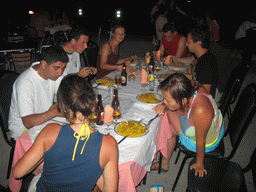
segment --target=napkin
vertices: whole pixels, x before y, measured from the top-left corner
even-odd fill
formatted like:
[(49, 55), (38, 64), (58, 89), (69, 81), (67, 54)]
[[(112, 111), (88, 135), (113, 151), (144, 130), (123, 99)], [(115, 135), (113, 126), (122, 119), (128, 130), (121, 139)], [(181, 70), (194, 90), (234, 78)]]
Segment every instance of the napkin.
[(141, 84), (147, 84), (148, 80), (148, 74), (143, 68), (141, 71)]
[(168, 65), (170, 64), (171, 59), (171, 55), (168, 55), (165, 59), (165, 64)]
[(113, 111), (114, 111), (112, 107), (108, 105), (104, 108), (104, 123), (109, 123), (113, 121)]
[(161, 50), (158, 50), (156, 53), (156, 59), (159, 60), (160, 60), (161, 56)]

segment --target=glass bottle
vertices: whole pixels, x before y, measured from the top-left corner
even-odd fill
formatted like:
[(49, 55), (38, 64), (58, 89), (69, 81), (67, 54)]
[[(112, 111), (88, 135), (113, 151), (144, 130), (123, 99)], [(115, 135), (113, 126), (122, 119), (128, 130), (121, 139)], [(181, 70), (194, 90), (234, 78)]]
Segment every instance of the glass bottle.
[(102, 103), (102, 98), (101, 94), (96, 95), (98, 96), (98, 101), (96, 109), (97, 113), (97, 120), (96, 124), (99, 125), (103, 125), (104, 123), (104, 109)]
[(119, 106), (120, 104), (118, 98), (118, 91), (115, 87), (114, 91), (112, 105), (113, 109), (115, 106)]
[(123, 66), (121, 74), (122, 81), (121, 85), (124, 86), (128, 85), (127, 84), (127, 76), (126, 69), (126, 65), (127, 64), (123, 63)]
[(149, 65), (149, 74), (153, 74), (154, 72), (154, 55), (155, 54), (151, 53), (151, 59)]
[(120, 104), (118, 98), (118, 90), (116, 89), (114, 89), (114, 93), (113, 97), (112, 106), (114, 111), (113, 112), (113, 118), (116, 123), (116, 120), (121, 118), (121, 111)]

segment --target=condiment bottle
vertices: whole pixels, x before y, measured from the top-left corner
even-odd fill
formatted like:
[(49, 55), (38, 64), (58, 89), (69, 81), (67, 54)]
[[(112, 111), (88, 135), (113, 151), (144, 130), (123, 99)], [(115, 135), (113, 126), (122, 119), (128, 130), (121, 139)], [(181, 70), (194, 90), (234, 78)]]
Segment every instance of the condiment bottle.
[(121, 85), (124, 86), (128, 85), (127, 84), (127, 76), (126, 69), (126, 65), (127, 64), (123, 63), (123, 66), (121, 74), (122, 81)]
[(102, 103), (102, 98), (101, 94), (96, 95), (98, 96), (98, 101), (96, 109), (97, 113), (97, 120), (96, 124), (99, 125), (103, 125), (104, 123), (104, 109)]

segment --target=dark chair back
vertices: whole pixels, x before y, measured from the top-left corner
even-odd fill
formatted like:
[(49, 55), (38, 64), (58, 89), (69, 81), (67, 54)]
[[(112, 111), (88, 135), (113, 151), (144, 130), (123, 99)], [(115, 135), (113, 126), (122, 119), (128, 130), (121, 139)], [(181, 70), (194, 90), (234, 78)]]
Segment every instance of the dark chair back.
[(224, 159), (230, 160), (234, 155), (243, 137), (243, 136), (251, 122), (253, 118), (256, 113), (256, 83), (251, 83), (243, 90), (239, 98), (232, 114), (229, 122), (228, 125), (229, 134), (232, 148), (233, 148), (229, 156), (225, 157)]
[(91, 41), (90, 40), (87, 44), (88, 47), (86, 48), (84, 52), (80, 55), (84, 61), (85, 66), (91, 66), (96, 68), (97, 66), (97, 60), (99, 51), (99, 47), (98, 46), (95, 42)]
[(254, 165), (254, 164), (256, 161), (256, 148), (255, 148), (251, 156), (249, 164), (243, 169), (243, 173), (247, 173), (250, 169), (251, 170), (253, 179), (254, 187), (255, 189), (256, 187), (256, 169)]
[(11, 98), (12, 94), (13, 84), (19, 75), (18, 73), (12, 71), (0, 70), (0, 91), (1, 89), (0, 98), (0, 124), (4, 137), (5, 140), (11, 147), (15, 144), (8, 138), (7, 133), (8, 132), (9, 132), (8, 126), (9, 108), (10, 110)]
[(195, 172), (194, 170), (190, 170), (190, 166), (194, 164), (196, 161), (195, 157), (189, 164), (188, 177), (188, 190), (186, 191), (196, 192), (200, 191), (201, 192), (217, 192), (222, 191), (239, 192), (241, 191), (246, 192), (247, 190), (244, 177), (241, 166), (237, 163), (221, 159), (211, 158), (208, 158), (210, 157), (204, 159), (204, 166), (207, 171), (207, 174), (203, 177), (195, 176)]
[[(232, 111), (227, 111), (230, 109), (230, 105), (234, 103), (235, 102), (241, 88), (241, 86), (248, 71), (250, 66), (249, 64), (246, 64), (242, 62), (242, 63), (237, 66), (232, 72), (227, 83), (225, 90), (221, 99), (219, 109), (221, 110), (223, 117), (229, 112), (229, 113)], [(227, 115), (229, 115), (228, 117), (230, 118), (230, 114)]]

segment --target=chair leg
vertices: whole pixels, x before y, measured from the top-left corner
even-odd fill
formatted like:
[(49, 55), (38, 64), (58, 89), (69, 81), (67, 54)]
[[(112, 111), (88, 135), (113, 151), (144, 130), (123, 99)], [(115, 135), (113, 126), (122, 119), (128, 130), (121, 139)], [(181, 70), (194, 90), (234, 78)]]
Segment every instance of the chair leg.
[(143, 185), (146, 185), (147, 173), (146, 174), (143, 179), (142, 181)]
[(175, 189), (181, 174), (184, 167), (185, 163), (187, 160), (188, 159), (192, 157), (190, 156), (188, 156), (186, 155), (183, 160), (178, 173), (174, 183), (173, 186), (172, 191), (176, 190)]
[(175, 163), (176, 165), (179, 158), (181, 152), (180, 148), (176, 158)]
[(160, 151), (159, 165), (158, 170), (158, 174), (161, 174), (161, 170), (162, 162), (162, 156), (163, 156)]
[(7, 171), (7, 175), (6, 179), (9, 179), (11, 172), (13, 159), (14, 155), (14, 151), (15, 147), (12, 147), (10, 153), (9, 162)]

